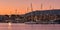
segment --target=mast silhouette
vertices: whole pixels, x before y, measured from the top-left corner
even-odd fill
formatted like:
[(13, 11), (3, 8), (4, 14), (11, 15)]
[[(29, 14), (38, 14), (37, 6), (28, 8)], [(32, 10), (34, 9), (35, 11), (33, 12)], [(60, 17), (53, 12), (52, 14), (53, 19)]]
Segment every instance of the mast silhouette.
[(17, 8), (15, 11), (15, 12), (17, 16)]
[(50, 10), (52, 8), (50, 4)]
[[(40, 7), (41, 11), (43, 8), (43, 4), (41, 2), (41, 9)], [(42, 12), (41, 13), (42, 15)]]
[(19, 13), (17, 9), (15, 11), (15, 15), (18, 15)]
[(50, 5), (49, 9), (52, 9), (52, 6)]
[[(32, 12), (33, 12), (32, 2), (31, 4), (31, 11)], [(31, 13), (31, 19), (33, 22), (32, 18), (32, 14), (33, 13)]]
[[(43, 8), (43, 6), (42, 2), (40, 7), (41, 11)], [(41, 14), (41, 19), (42, 17), (42, 11), (41, 12), (40, 16)]]
[(31, 11), (33, 11), (32, 2), (31, 4)]
[[(52, 8), (51, 4), (49, 7), (49, 10), (53, 9)], [(51, 11), (50, 10), (49, 20), (51, 20), (50, 15), (51, 15)]]
[(43, 8), (43, 4), (41, 2), (41, 11)]
[(28, 10), (29, 10), (27, 6), (27, 12), (28, 14)]

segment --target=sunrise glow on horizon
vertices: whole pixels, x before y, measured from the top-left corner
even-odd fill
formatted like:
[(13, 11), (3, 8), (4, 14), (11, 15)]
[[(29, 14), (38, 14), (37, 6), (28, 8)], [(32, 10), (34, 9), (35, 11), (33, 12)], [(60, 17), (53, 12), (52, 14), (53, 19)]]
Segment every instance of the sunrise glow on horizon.
[(31, 8), (30, 4), (32, 3), (33, 8), (34, 12), (36, 10), (42, 10), (40, 9), (41, 7), (41, 2), (43, 5), (43, 10), (45, 10), (49, 9), (50, 6), (55, 9), (60, 9), (60, 0), (0, 0), (0, 14), (15, 14), (15, 10), (18, 10), (18, 14), (23, 14), (27, 13), (27, 9), (28, 7), (28, 12), (32, 11), (30, 10)]

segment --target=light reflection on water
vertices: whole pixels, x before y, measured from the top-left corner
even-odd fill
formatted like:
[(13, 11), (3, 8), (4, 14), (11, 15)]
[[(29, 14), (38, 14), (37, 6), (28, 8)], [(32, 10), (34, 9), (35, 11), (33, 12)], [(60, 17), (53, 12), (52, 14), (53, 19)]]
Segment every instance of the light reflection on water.
[(22, 23), (23, 24), (19, 23), (12, 23), (11, 27), (10, 28), (10, 29), (9, 28), (9, 24), (7, 23), (0, 23), (0, 30), (55, 30), (60, 30), (60, 25), (58, 24), (24, 24)]

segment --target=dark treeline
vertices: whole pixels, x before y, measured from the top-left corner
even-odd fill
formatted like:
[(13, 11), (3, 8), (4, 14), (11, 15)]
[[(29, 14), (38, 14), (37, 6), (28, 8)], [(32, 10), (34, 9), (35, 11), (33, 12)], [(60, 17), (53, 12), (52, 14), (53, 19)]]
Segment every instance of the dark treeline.
[(45, 22), (45, 23), (49, 22), (47, 23), (56, 22), (56, 23), (60, 22), (60, 15), (32, 15), (28, 16), (20, 15), (0, 15), (0, 23), (6, 23), (10, 22), (15, 23), (21, 23), (33, 21), (39, 23)]

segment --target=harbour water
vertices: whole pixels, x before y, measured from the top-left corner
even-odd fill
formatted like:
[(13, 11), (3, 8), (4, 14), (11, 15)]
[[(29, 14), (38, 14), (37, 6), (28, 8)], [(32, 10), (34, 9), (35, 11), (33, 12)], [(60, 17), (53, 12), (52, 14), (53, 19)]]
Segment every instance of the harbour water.
[(0, 23), (0, 30), (60, 30), (60, 24), (30, 24), (18, 23), (11, 23), (9, 27), (9, 23)]

